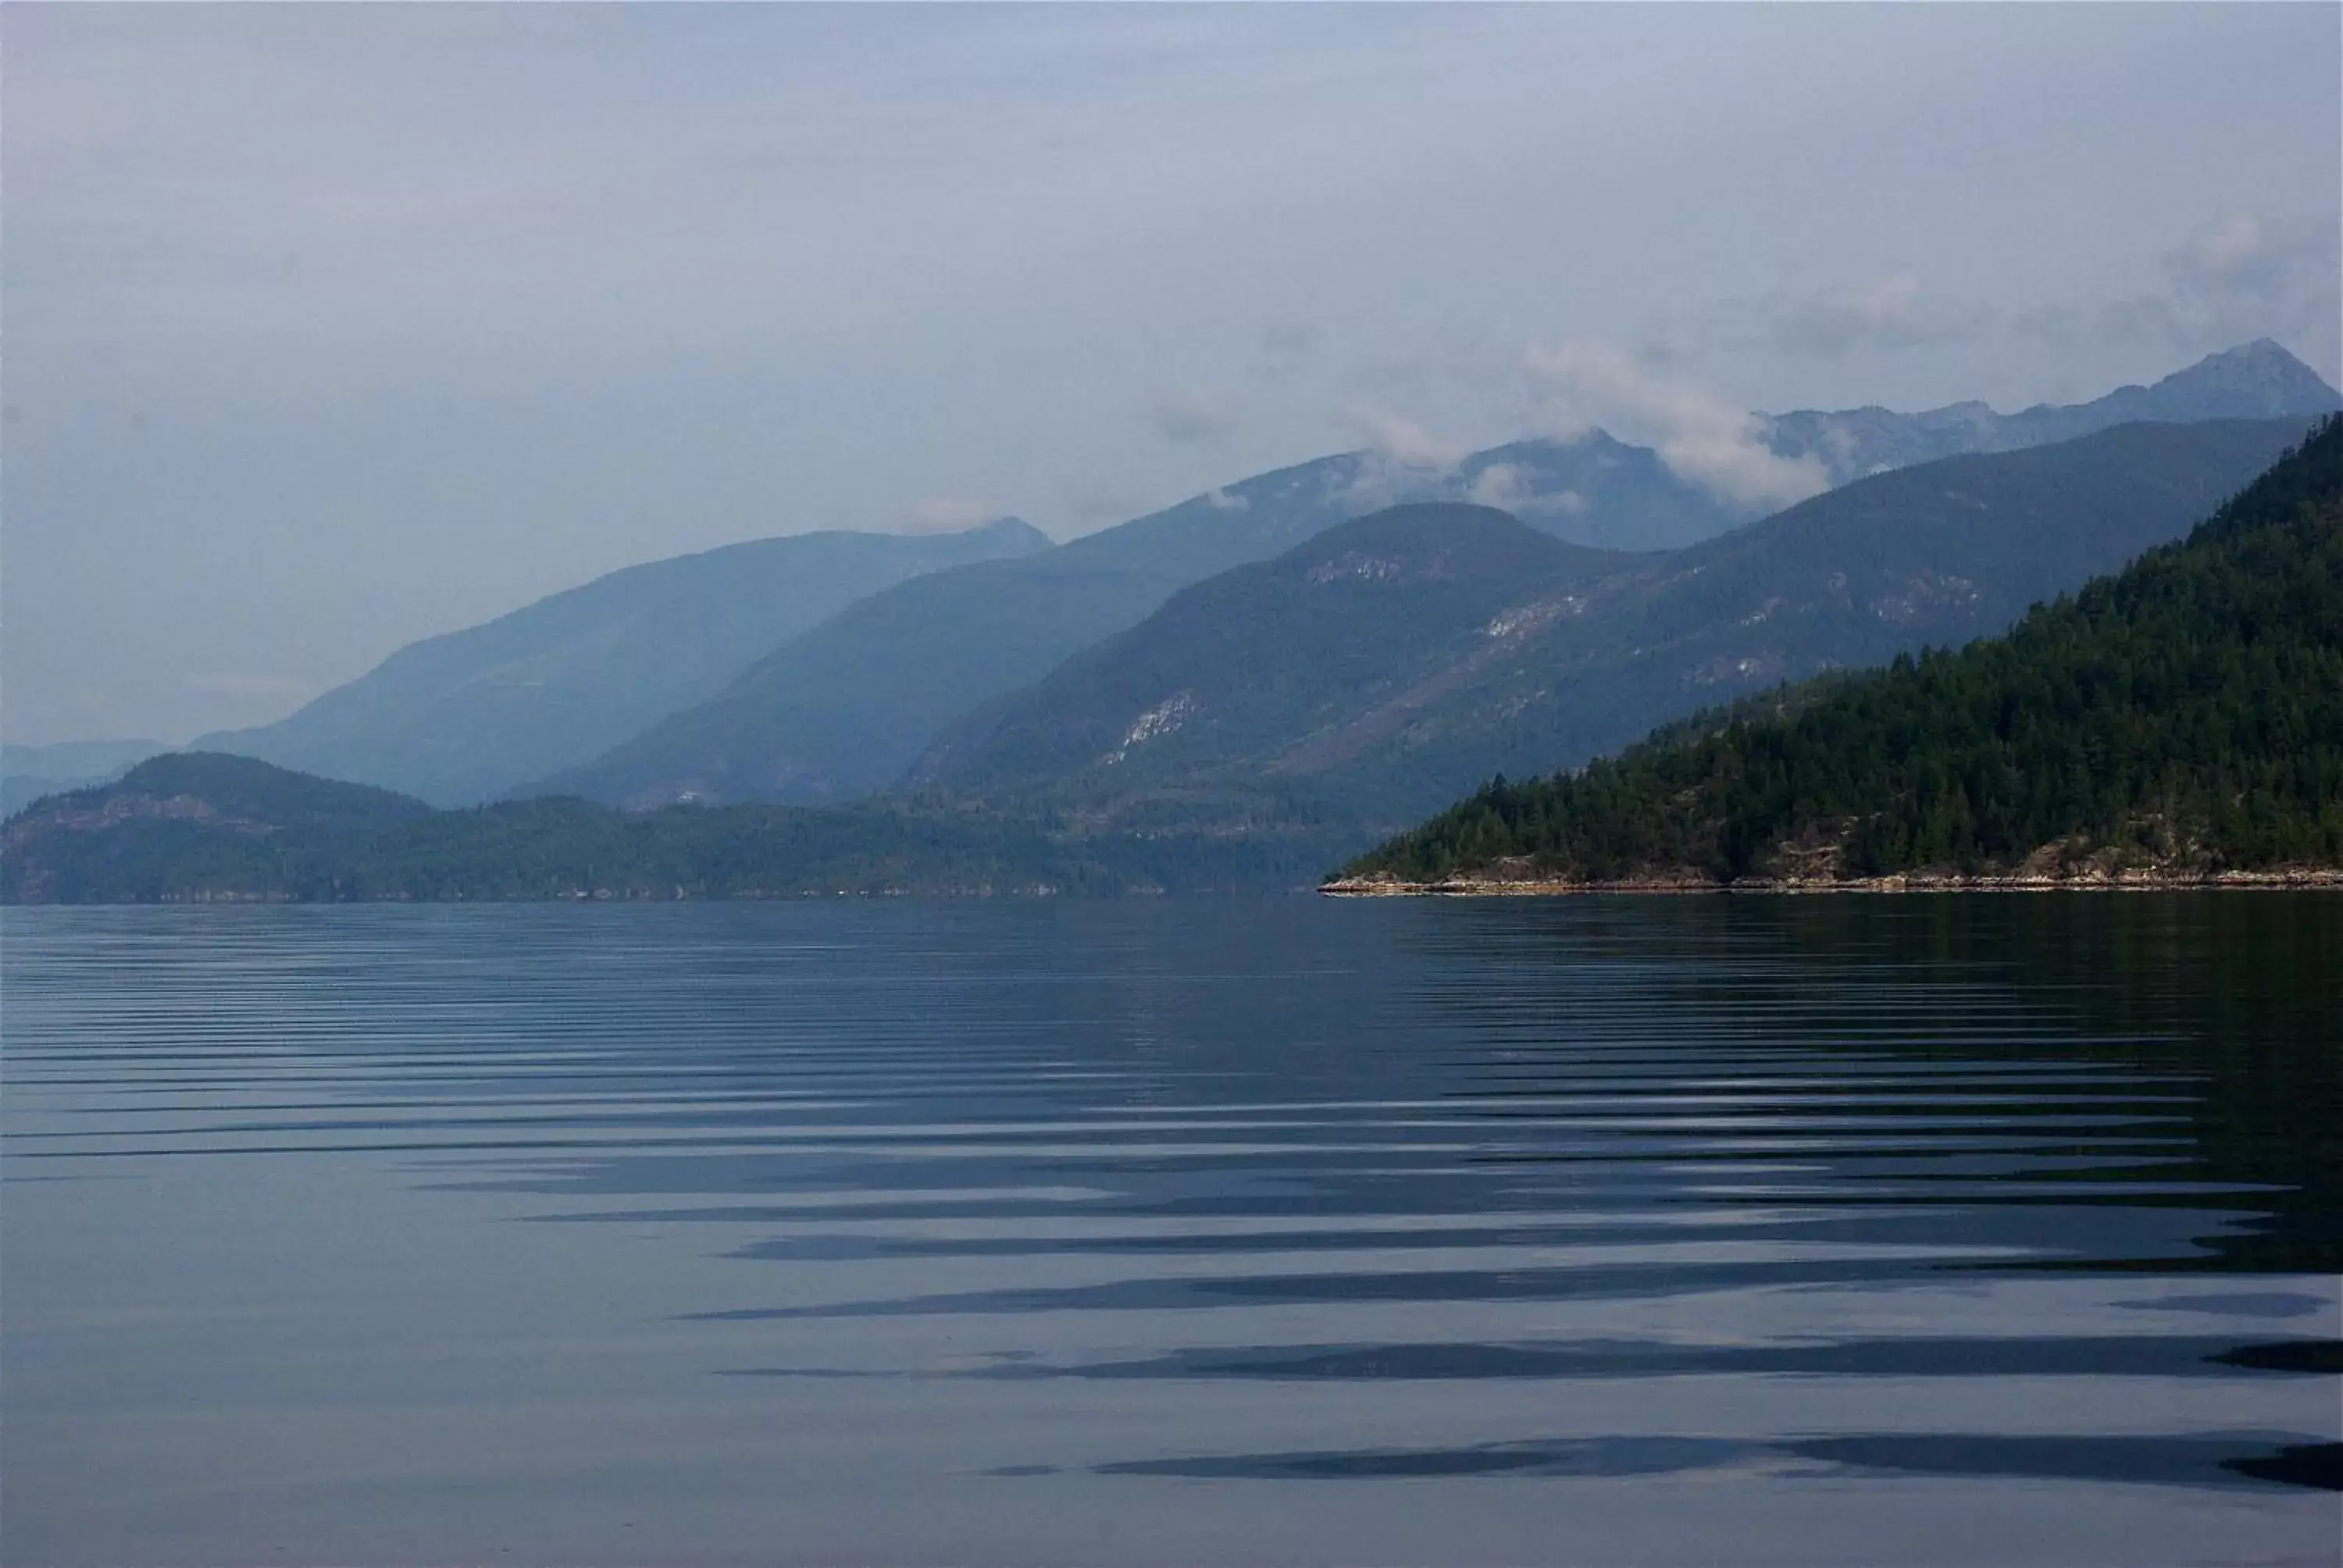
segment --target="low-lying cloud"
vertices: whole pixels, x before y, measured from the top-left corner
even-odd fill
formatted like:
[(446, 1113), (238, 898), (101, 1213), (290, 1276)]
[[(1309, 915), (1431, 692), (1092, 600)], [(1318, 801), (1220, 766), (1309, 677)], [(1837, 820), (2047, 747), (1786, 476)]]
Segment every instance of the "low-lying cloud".
[(1150, 419), (1158, 434), (1174, 444), (1197, 445), (1217, 441), (1236, 425), (1236, 414), (1227, 399), (1200, 387), (1179, 387), (1158, 394), (1150, 410)]
[(1466, 500), (1513, 513), (1517, 516), (1574, 518), (1584, 515), (1589, 505), (1584, 497), (1572, 488), (1542, 494), (1517, 464), (1496, 462), (1483, 467), (1465, 488)]
[(1757, 303), (1768, 345), (1783, 352), (1821, 358), (1839, 358), (1859, 351), (1898, 350), (1972, 338), (1992, 329), (1993, 312), (1930, 293), (1916, 273), (1902, 270), (1855, 289), (1799, 296), (1780, 290)]
[(2313, 218), (2283, 219), (2235, 215), (2167, 254), (2163, 261), (2178, 299), (2216, 312), (2243, 304), (2275, 310), (2308, 304), (2320, 304), (2331, 313), (2336, 303), (2338, 261), (2338, 216), (2331, 214)]
[(1614, 347), (1581, 341), (1528, 352), (1523, 366), (1544, 398), (1549, 424), (1561, 435), (1599, 425), (1619, 438), (1652, 447), (1676, 475), (1735, 507), (1768, 510), (1801, 500), (1830, 487), (1827, 471), (1819, 459), (1810, 455), (1786, 459), (1765, 447), (1762, 418), (1688, 381), (1664, 376)]
[(1759, 294), (1725, 298), (1709, 306), (1667, 316), (1647, 325), (1640, 356), (1648, 367), (1688, 363), (1719, 348), (1762, 356), (1828, 362), (1986, 339), (2003, 326), (2001, 315), (1988, 305), (1934, 289), (1914, 270), (1900, 268), (1853, 285), (1815, 287), (1784, 283)]
[(923, 533), (943, 533), (965, 530), (990, 520), (999, 514), (994, 508), (980, 501), (953, 498), (927, 498), (913, 504), (903, 531)]
[(1272, 323), (1262, 333), (1259, 352), (1251, 368), (1256, 379), (1273, 384), (1284, 381), (1301, 371), (1316, 352), (1320, 336), (1316, 328), (1302, 323)]
[(1376, 454), (1403, 467), (1414, 469), (1439, 469), (1452, 467), (1470, 451), (1468, 444), (1437, 437), (1418, 423), (1383, 410), (1355, 404), (1343, 409), (1343, 424), (1357, 433)]
[(2337, 214), (2286, 217), (2236, 214), (2197, 233), (2160, 258), (2167, 282), (2164, 290), (2089, 307), (2054, 305), (2028, 310), (2016, 319), (2018, 331), (2070, 349), (2149, 345), (2184, 354), (2209, 353), (2257, 337), (2271, 336), (2330, 375), (2343, 357), (2343, 246)]

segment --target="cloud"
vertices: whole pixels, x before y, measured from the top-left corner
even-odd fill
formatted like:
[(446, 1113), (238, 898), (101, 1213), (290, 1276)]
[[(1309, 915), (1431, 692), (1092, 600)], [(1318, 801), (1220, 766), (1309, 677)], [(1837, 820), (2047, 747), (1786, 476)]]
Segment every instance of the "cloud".
[(1496, 462), (1483, 468), (1473, 480), (1466, 491), (1467, 498), (1476, 504), (1509, 510), (1514, 509), (1530, 497), (1530, 489), (1523, 481), (1517, 466)]
[(1494, 462), (1481, 469), (1465, 490), (1466, 498), (1476, 504), (1492, 507), (1526, 518), (1574, 518), (1584, 515), (1589, 505), (1584, 497), (1573, 488), (1540, 494), (1517, 465)]
[(1352, 405), (1343, 410), (1342, 418), (1380, 457), (1408, 469), (1437, 469), (1451, 467), (1468, 453), (1469, 446), (1436, 437), (1420, 425), (1397, 415), (1362, 405)]
[(2180, 332), (2195, 334), (2187, 347), (2223, 347), (2255, 337), (2270, 336), (2299, 344), (2331, 370), (2336, 367), (2339, 316), (2343, 317), (2343, 241), (2338, 240), (2338, 215), (2331, 213), (2308, 217), (2277, 218), (2237, 215), (2200, 232), (2162, 258), (2170, 283), (2172, 313)]
[(955, 532), (975, 527), (998, 516), (996, 510), (983, 502), (954, 498), (928, 498), (915, 502), (910, 511), (906, 531), (926, 533)]
[(1908, 269), (1891, 272), (1857, 286), (1820, 289), (1778, 286), (1761, 295), (1724, 299), (1707, 307), (1655, 322), (1639, 357), (1648, 365), (1690, 362), (1716, 348), (1837, 361), (1855, 353), (1886, 352), (1982, 339), (1996, 329), (1997, 313), (1984, 305), (1930, 292), (1918, 274)]
[(1216, 488), (1206, 493), (1203, 498), (1206, 505), (1214, 510), (1225, 512), (1243, 512), (1250, 508), (1250, 499), (1243, 495), (1232, 494), (1224, 488)]
[(2306, 292), (2334, 294), (2338, 245), (2336, 217), (2283, 220), (2235, 214), (2167, 254), (2163, 260), (2178, 297), (2217, 307), (2235, 302), (2269, 303), (2284, 301)]
[(1260, 351), (1252, 365), (1252, 374), (1260, 380), (1274, 383), (1287, 379), (1298, 372), (1314, 354), (1320, 339), (1317, 329), (1302, 323), (1272, 323), (1262, 333)]
[(1381, 449), (1372, 448), (1351, 454), (1346, 463), (1331, 466), (1323, 481), (1326, 501), (1356, 516), (1401, 504), (1449, 498), (1455, 495), (1457, 476), (1453, 466), (1406, 462)]
[(1889, 275), (1855, 290), (1796, 297), (1779, 291), (1759, 301), (1756, 307), (1765, 317), (1766, 339), (1783, 352), (1821, 357), (1840, 357), (1857, 350), (1894, 350), (1973, 338), (1992, 328), (1993, 312), (1929, 294), (1916, 273), (1906, 271)]
[(1160, 435), (1172, 443), (1186, 445), (1209, 443), (1226, 434), (1236, 422), (1236, 415), (1225, 398), (1199, 387), (1172, 388), (1157, 396), (1150, 411), (1150, 418)]
[(1624, 438), (1652, 446), (1674, 472), (1730, 504), (1752, 508), (1779, 508), (1827, 489), (1828, 475), (1819, 459), (1810, 455), (1793, 459), (1778, 457), (1763, 444), (1761, 418), (1689, 382), (1662, 377), (1613, 347), (1580, 341), (1528, 352), (1523, 360), (1527, 372), (1546, 391), (1549, 416), (1558, 432), (1571, 432), (1599, 423)]
[(2163, 290), (2089, 307), (2049, 305), (2026, 311), (2016, 319), (2017, 331), (2065, 348), (2081, 350), (2146, 345), (2183, 353), (2204, 353), (2267, 335), (2287, 343), (2327, 371), (2337, 367), (2343, 302), (2343, 242), (2338, 242), (2338, 215), (2286, 217), (2235, 214), (2197, 232), (2162, 256)]

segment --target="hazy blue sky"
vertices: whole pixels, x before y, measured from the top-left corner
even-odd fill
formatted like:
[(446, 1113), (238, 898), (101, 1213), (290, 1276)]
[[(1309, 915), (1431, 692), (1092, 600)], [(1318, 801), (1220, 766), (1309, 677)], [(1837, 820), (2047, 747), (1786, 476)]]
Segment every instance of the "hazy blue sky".
[(65, 6), (0, 7), (0, 327), (5, 327), (5, 725), (12, 740), (195, 731), (275, 717), (414, 637), (468, 624), (618, 565), (750, 537), (826, 527), (936, 527), (1011, 510), (1063, 537), (1264, 468), (1370, 442), (1428, 455), (1596, 420), (1639, 439), (1724, 408), (2077, 400), (2266, 333), (2338, 381), (2338, 187), (2343, 184), (2343, 9), (2332, 5), (1439, 8), (1405, 7)]

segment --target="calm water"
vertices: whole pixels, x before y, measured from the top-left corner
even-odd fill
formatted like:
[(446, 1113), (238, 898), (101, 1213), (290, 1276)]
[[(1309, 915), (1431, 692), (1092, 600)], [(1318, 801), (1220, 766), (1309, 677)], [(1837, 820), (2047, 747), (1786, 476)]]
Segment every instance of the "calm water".
[(7, 912), (5, 932), (5, 1337), (0, 1337), (0, 1558), (36, 1563), (2338, 1563), (2343, 1392), (2343, 896), (2201, 896), (1335, 904), (1311, 900)]

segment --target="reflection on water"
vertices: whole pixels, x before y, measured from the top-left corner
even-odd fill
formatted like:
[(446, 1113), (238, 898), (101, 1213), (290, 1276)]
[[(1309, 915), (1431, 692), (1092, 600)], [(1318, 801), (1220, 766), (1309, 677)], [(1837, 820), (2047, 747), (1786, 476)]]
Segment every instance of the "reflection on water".
[(2336, 1562), (2338, 1538), (2338, 1283), (2343, 1253), (2343, 899), (2318, 894), (1332, 904), (1302, 900), (558, 910), (8, 911), (5, 956), (5, 1390), (0, 1543), (8, 1561), (877, 1561)]

